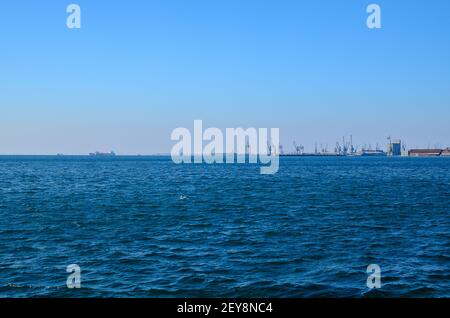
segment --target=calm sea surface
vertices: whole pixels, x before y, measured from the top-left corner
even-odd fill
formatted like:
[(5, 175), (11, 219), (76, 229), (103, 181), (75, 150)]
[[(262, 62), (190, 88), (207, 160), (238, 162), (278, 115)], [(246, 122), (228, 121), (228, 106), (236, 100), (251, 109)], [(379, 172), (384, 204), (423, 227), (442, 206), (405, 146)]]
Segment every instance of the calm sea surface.
[[(258, 165), (174, 165), (168, 157), (126, 157), (104, 158), (74, 157), (0, 157), (0, 297), (193, 297), (197, 296), (224, 297), (396, 297), (450, 297), (450, 158), (281, 158), (279, 174), (260, 175)], [(369, 291), (366, 285), (368, 264), (378, 264), (382, 271), (382, 289)], [(75, 263), (81, 267), (81, 289), (68, 289), (66, 267)]]

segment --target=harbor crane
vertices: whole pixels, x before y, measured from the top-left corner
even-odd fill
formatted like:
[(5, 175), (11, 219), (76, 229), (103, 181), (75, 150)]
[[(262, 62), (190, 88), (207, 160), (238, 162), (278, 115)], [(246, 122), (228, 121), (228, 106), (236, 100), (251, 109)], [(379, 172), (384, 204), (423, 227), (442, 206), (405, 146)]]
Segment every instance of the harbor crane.
[(297, 145), (297, 144), (294, 140), (293, 144), (294, 148), (296, 154), (299, 155), (303, 154), (304, 150), (304, 149), (303, 145)]

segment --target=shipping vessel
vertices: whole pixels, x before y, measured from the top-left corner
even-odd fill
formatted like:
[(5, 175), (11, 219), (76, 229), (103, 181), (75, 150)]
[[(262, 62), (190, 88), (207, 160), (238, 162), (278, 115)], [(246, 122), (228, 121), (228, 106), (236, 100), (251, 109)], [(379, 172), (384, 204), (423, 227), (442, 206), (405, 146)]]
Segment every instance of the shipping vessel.
[(116, 156), (115, 152), (113, 151), (112, 151), (108, 153), (104, 153), (96, 151), (96, 152), (88, 154), (90, 155), (88, 156), (92, 156), (107, 157), (111, 157)]

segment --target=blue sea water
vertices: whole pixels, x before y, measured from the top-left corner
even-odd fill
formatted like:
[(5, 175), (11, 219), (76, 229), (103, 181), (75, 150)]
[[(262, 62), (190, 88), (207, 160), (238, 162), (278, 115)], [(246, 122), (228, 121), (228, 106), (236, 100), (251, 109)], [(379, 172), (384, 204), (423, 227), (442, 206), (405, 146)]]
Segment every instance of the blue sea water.
[[(450, 158), (281, 158), (279, 173), (273, 175), (259, 175), (259, 165), (176, 165), (167, 157), (0, 157), (0, 297), (450, 297)], [(366, 285), (368, 264), (378, 264), (381, 268), (381, 288), (369, 290)], [(75, 263), (81, 267), (81, 289), (68, 289), (66, 267)]]

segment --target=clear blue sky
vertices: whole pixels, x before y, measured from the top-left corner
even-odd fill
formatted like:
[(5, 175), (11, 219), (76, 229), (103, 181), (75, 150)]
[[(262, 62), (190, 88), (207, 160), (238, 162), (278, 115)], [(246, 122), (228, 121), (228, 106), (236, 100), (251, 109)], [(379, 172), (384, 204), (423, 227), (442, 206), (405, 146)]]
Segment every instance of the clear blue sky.
[[(333, 147), (335, 141), (352, 134), (356, 144), (384, 144), (388, 135), (405, 140), (409, 147), (435, 145), (450, 146), (450, 0), (371, 1), (347, 0), (334, 1), (268, 0), (127, 0), (105, 1), (5, 0), (0, 3), (0, 154), (83, 154), (94, 150), (107, 151), (112, 149), (123, 154), (146, 154), (168, 152), (173, 144), (170, 140), (171, 130), (179, 126), (192, 127), (194, 119), (202, 119), (207, 127), (280, 127), (281, 143), (289, 150), (294, 140), (312, 150), (315, 141)], [(379, 3), (382, 9), (382, 30), (369, 30), (366, 26), (366, 8), (369, 3)], [(80, 4), (82, 11), (82, 30), (66, 29), (66, 6), (72, 2)]]

